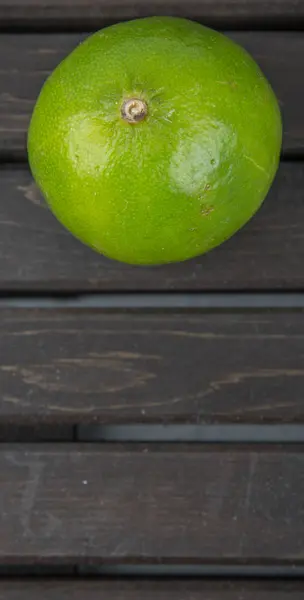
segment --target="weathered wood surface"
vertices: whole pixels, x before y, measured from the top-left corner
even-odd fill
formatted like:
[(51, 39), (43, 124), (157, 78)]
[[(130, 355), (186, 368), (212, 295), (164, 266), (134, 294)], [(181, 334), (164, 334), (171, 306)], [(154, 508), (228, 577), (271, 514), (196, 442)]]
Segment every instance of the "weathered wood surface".
[(279, 449), (255, 451), (249, 448), (224, 451), (212, 449), (187, 451), (178, 447), (162, 448), (157, 446), (127, 447), (66, 444), (20, 446), (2, 444), (0, 450), (0, 525), (1, 535), (0, 558), (1, 563), (77, 562), (83, 565), (87, 560), (94, 563), (119, 562), (183, 562), (231, 564), (304, 564), (304, 523), (303, 506), (304, 482), (304, 454), (302, 450)]
[[(80, 34), (27, 34), (23, 35), (1, 34), (0, 39), (0, 55), (2, 59), (0, 67), (0, 151), (3, 156), (21, 153), (25, 159), (26, 134), (29, 118), (41, 87), (48, 75), (54, 68), (85, 36)], [(304, 153), (304, 119), (301, 100), (304, 95), (304, 80), (302, 76), (304, 68), (304, 35), (300, 32), (275, 32), (236, 32), (228, 34), (250, 52), (260, 65), (273, 86), (281, 104), (284, 122), (284, 133), (283, 148), (286, 153)]]
[(150, 268), (132, 267), (108, 260), (87, 248), (70, 235), (56, 220), (45, 206), (27, 170), (8, 168), (0, 172), (0, 290), (74, 290), (78, 291), (101, 290), (113, 291), (170, 290), (244, 290), (304, 289), (304, 238), (303, 232), (304, 212), (303, 192), (304, 186), (304, 163), (292, 163), (281, 163), (277, 178), (264, 204), (253, 219), (228, 242), (206, 255), (188, 262), (162, 267)]
[(233, 312), (192, 314), (188, 313), (113, 314), (87, 310), (0, 310), (0, 420), (1, 424), (70, 423), (86, 422), (93, 423), (196, 423), (201, 422), (243, 423), (304, 422), (303, 390), (304, 386), (303, 352), (304, 326), (303, 313), (289, 311), (262, 313)]
[(301, 0), (236, 0), (190, 0), (186, 3), (176, 0), (154, 0), (150, 2), (145, 0), (83, 0), (15, 0), (0, 0), (0, 16), (2, 28), (17, 26), (46, 28), (50, 26), (69, 29), (85, 27), (94, 29), (114, 20), (135, 18), (145, 16), (165, 14), (199, 19), (207, 24), (221, 26), (231, 26), (290, 27), (299, 27), (304, 18), (304, 8)]
[(234, 581), (175, 580), (161, 581), (149, 580), (131, 581), (121, 580), (117, 581), (97, 580), (90, 581), (81, 579), (73, 580), (50, 580), (44, 579), (36, 581), (27, 579), (28, 580), (2, 580), (0, 588), (0, 600), (59, 600), (82, 600), (86, 598), (90, 600), (207, 600), (302, 600), (304, 593), (304, 584), (300, 582)]
[[(304, 454), (302, 446), (198, 445), (95, 445), (72, 443), (75, 423), (304, 423), (303, 312), (233, 312), (108, 313), (96, 310), (0, 310), (0, 441), (28, 439), (28, 432), (35, 435), (36, 444), (0, 443), (0, 564), (9, 566), (47, 564), (67, 565), (104, 565), (116, 563), (166, 563), (304, 567)], [(47, 210), (25, 166), (7, 164), (26, 161), (26, 133), (32, 109), (43, 82), (55, 66), (85, 36), (71, 31), (89, 31), (119, 20), (154, 14), (172, 14), (194, 18), (218, 28), (257, 30), (228, 33), (248, 50), (261, 66), (279, 98), (284, 120), (283, 154), (290, 159), (304, 157), (304, 121), (302, 103), (304, 92), (304, 39), (302, 31), (261, 32), (257, 29), (301, 29), (304, 25), (304, 3), (300, 0), (190, 0), (186, 4), (176, 0), (0, 0), (0, 27), (3, 32), (0, 37), (0, 249), (0, 291), (62, 291), (303, 290), (304, 162), (283, 162), (269, 197), (255, 218), (234, 238), (207, 256), (180, 265), (151, 269), (127, 267), (98, 256), (71, 237)], [(80, 599), (147, 600), (301, 600), (304, 582), (176, 580), (12, 580), (0, 579), (0, 600)], [(53, 443), (38, 443), (49, 435)]]

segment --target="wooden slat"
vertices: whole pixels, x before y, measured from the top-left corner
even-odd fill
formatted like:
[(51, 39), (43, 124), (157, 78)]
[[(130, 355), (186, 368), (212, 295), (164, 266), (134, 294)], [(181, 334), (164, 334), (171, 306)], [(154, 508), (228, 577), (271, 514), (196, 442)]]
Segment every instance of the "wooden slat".
[[(79, 34), (12, 35), (4, 34), (0, 36), (0, 55), (2, 59), (0, 66), (0, 151), (23, 153), (25, 158), (25, 143), (26, 131), (35, 100), (46, 77), (61, 60), (65, 56), (73, 49), (84, 36)], [(235, 40), (244, 46), (257, 60), (272, 84), (281, 104), (284, 120), (284, 152), (304, 152), (304, 119), (301, 100), (304, 95), (304, 80), (302, 76), (304, 68), (304, 35), (300, 32), (237, 32), (228, 34)]]
[(279, 174), (263, 206), (249, 224), (225, 244), (206, 255), (186, 263), (154, 268), (136, 268), (105, 259), (76, 240), (60, 225), (46, 208), (28, 172), (24, 170), (9, 169), (0, 171), (0, 290), (28, 289), (33, 290), (113, 290), (139, 291), (144, 290), (244, 290), (303, 289), (304, 239), (303, 235), (304, 209), (303, 197), (304, 181), (304, 163), (281, 163)]
[(303, 3), (299, 0), (239, 0), (188, 0), (187, 4), (177, 0), (154, 0), (150, 2), (145, 0), (91, 0), (28, 0), (0, 0), (0, 17), (2, 27), (11, 26), (42, 27), (53, 26), (71, 28), (79, 27), (97, 28), (114, 19), (127, 19), (158, 14), (163, 14), (196, 18), (212, 25), (232, 25), (237, 26), (252, 25), (269, 26), (273, 27), (287, 25), (296, 27), (304, 18)]
[(80, 579), (63, 581), (45, 580), (36, 581), (28, 580), (2, 580), (0, 588), (0, 600), (41, 600), (42, 596), (46, 600), (83, 600), (83, 598), (90, 600), (221, 600), (302, 600), (304, 593), (304, 583), (283, 581), (275, 582), (262, 581), (258, 582), (246, 581), (206, 581), (202, 580), (186, 581), (181, 580), (157, 581), (153, 580), (141, 581), (110, 581), (101, 580), (89, 581)]
[(304, 422), (304, 406), (303, 397), (304, 379), (303, 356), (304, 321), (302, 312), (246, 313), (238, 312), (189, 314), (185, 313), (115, 314), (82, 310), (0, 310), (1, 335), (0, 340), (0, 424), (14, 424), (98, 422), (105, 423), (149, 423), (221, 422), (225, 423)]
[(95, 445), (3, 445), (0, 450), (0, 481), (1, 497), (0, 527), (1, 533), (0, 559), (2, 563), (76, 562), (111, 563), (151, 561), (232, 564), (290, 564), (301, 567), (304, 563), (304, 524), (303, 505), (304, 483), (304, 451), (231, 450), (227, 451), (205, 450), (184, 451), (177, 448), (163, 449), (153, 445), (140, 448), (99, 447)]

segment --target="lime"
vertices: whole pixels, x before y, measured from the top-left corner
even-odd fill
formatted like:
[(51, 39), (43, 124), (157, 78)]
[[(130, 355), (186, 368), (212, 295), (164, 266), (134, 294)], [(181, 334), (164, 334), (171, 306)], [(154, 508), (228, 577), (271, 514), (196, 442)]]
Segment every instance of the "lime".
[(136, 264), (158, 264), (185, 260), (208, 251), (228, 238), (249, 220), (263, 201), (271, 185), (278, 166), (282, 133), (281, 117), (276, 98), (268, 82), (255, 62), (242, 48), (220, 33), (185, 19), (152, 17), (118, 24), (104, 29), (87, 38), (56, 68), (43, 86), (32, 116), (28, 139), (29, 160), (33, 175), (51, 209), (62, 224), (78, 238), (97, 251), (120, 261)]

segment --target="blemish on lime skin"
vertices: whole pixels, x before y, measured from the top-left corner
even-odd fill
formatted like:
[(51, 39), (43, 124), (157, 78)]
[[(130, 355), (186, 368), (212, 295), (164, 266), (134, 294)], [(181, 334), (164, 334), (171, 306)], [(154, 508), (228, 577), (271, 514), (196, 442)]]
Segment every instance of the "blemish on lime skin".
[(214, 210), (214, 207), (212, 206), (204, 206), (201, 210), (201, 215), (206, 216), (210, 215)]

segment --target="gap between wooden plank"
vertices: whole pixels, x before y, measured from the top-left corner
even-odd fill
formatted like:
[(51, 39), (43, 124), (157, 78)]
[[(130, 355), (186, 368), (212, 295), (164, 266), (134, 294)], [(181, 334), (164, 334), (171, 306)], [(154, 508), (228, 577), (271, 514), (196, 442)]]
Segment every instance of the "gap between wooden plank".
[(77, 578), (77, 581), (97, 581), (101, 586), (103, 581), (130, 580), (153, 578), (155, 582), (161, 581), (176, 580), (180, 582), (196, 579), (202, 584), (214, 578), (218, 581), (232, 579), (235, 583), (239, 580), (248, 582), (253, 581), (257, 583), (258, 578), (263, 582), (279, 582), (282, 588), (284, 582), (297, 583), (304, 583), (304, 568), (297, 565), (286, 566), (281, 564), (263, 565), (228, 565), (208, 564), (204, 565), (192, 564), (154, 564), (133, 564), (106, 564), (102, 566), (66, 564), (62, 565), (48, 563), (44, 561), (43, 565), (6, 565), (0, 564), (0, 582), (9, 580), (22, 579), (38, 581), (44, 581), (48, 578), (56, 579)]
[(271, 425), (255, 424), (215, 425), (211, 424), (205, 425), (189, 425), (185, 424), (177, 425), (131, 425), (78, 425), (75, 434), (77, 441), (83, 442), (158, 443), (209, 443), (234, 444), (238, 443), (265, 444), (276, 444), (287, 443), (296, 444), (304, 442), (304, 425), (289, 425), (285, 424)]
[(69, 442), (112, 443), (130, 443), (134, 444), (151, 443), (224, 444), (228, 445), (243, 444), (299, 444), (304, 442), (304, 424), (275, 424), (271, 425), (259, 424), (222, 424), (190, 425), (186, 423), (177, 425), (170, 424), (162, 425), (155, 424), (97, 425), (63, 425), (58, 422), (48, 425), (39, 423), (35, 426), (0, 424), (0, 443), (30, 443)]
[(84, 294), (59, 294), (55, 295), (41, 294), (15, 294), (5, 295), (0, 293), (0, 309), (82, 309), (98, 309), (107, 311), (128, 310), (151, 310), (155, 311), (162, 310), (208, 310), (212, 311), (219, 310), (248, 309), (256, 311), (273, 309), (284, 310), (297, 309), (301, 311), (304, 307), (304, 293), (275, 292), (271, 293), (258, 292), (236, 293), (231, 292), (225, 293), (199, 293), (194, 291), (190, 293), (180, 293), (176, 292), (170, 293), (108, 293), (100, 294), (96, 293)]

